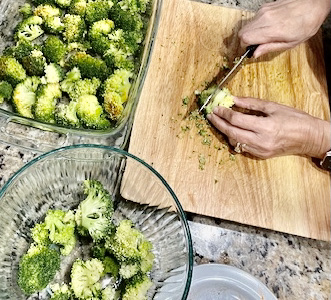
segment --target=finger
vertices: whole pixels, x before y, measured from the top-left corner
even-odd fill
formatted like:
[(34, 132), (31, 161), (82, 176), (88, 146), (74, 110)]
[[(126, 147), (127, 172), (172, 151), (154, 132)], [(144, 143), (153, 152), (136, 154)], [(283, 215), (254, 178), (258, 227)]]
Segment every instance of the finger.
[(284, 51), (292, 48), (296, 46), (296, 44), (292, 43), (276, 42), (275, 43), (271, 43), (260, 45), (254, 52), (253, 57), (256, 59), (261, 56), (268, 53), (280, 51)]
[(262, 126), (261, 122), (261, 118), (257, 116), (245, 114), (240, 112), (235, 111), (231, 109), (219, 106), (214, 108), (213, 113), (222, 118), (232, 125), (246, 130), (254, 131), (254, 132), (258, 131), (261, 127)]
[(276, 103), (273, 102), (260, 99), (252, 98), (246, 98), (234, 97), (234, 101), (236, 106), (240, 108), (242, 108), (250, 110), (259, 111), (264, 113), (268, 115), (274, 112)]

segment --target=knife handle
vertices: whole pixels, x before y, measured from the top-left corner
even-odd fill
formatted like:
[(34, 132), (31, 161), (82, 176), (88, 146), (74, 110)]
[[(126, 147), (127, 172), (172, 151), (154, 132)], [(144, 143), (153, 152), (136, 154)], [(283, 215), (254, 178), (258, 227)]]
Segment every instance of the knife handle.
[(260, 45), (258, 44), (256, 45), (251, 45), (246, 48), (246, 52), (248, 51), (247, 57), (250, 58), (252, 57), (255, 51)]

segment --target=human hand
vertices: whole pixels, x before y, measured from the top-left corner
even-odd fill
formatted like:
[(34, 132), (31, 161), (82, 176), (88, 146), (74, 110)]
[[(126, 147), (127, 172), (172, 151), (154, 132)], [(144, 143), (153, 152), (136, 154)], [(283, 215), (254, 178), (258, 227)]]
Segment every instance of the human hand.
[(280, 0), (263, 5), (252, 21), (243, 27), (238, 33), (242, 46), (245, 47), (249, 45), (260, 44), (253, 54), (255, 58), (267, 53), (275, 51), (281, 51), (289, 49), (307, 40), (314, 35), (315, 35), (330, 11), (331, 7), (330, 0)]
[(312, 157), (323, 158), (326, 152), (330, 150), (330, 139), (331, 131), (329, 122), (314, 117), (302, 111), (276, 103), (252, 98), (238, 98), (236, 96), (234, 100), (237, 107), (259, 112), (263, 112), (264, 116), (250, 115), (219, 106), (215, 108), (212, 114), (207, 115), (208, 120), (219, 130), (228, 136), (230, 144), (234, 147), (239, 141), (242, 145), (242, 151), (263, 159), (284, 155), (297, 154), (307, 155)]

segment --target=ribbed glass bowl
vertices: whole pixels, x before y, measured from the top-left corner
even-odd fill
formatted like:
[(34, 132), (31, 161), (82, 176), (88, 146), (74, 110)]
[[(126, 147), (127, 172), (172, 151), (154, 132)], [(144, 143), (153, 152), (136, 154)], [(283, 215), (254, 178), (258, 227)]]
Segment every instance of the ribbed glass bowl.
[[(76, 145), (55, 150), (42, 155), (33, 160), (16, 173), (0, 191), (0, 300), (9, 299), (15, 300), (27, 299), (21, 292), (17, 284), (17, 274), (20, 257), (25, 253), (31, 243), (30, 228), (36, 223), (42, 221), (48, 209), (74, 209), (84, 197), (82, 193), (82, 182), (86, 179), (95, 179), (101, 181), (113, 196), (116, 202), (114, 217), (115, 221), (125, 218), (131, 219), (137, 228), (141, 230), (152, 243), (155, 257), (154, 265), (150, 275), (154, 286), (148, 291), (148, 299), (186, 299), (191, 280), (193, 261), (191, 238), (186, 218), (182, 208), (175, 194), (163, 178), (150, 166), (138, 158), (122, 150), (105, 146), (87, 145)], [(30, 299), (49, 299), (47, 288), (42, 292), (29, 298)], [(63, 280), (66, 276), (60, 272), (56, 276), (57, 281)], [(60, 263), (70, 265), (70, 260)], [(79, 254), (84, 258), (84, 249)]]

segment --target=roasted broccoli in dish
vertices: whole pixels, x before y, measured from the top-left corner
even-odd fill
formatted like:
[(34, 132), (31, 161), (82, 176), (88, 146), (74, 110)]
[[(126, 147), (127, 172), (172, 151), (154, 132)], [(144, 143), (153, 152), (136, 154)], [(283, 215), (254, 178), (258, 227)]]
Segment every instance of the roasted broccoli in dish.
[(20, 261), (18, 275), (18, 284), (22, 290), (26, 295), (30, 295), (45, 288), (54, 277), (55, 273), (59, 269), (60, 265), (60, 254), (57, 250), (49, 248), (43, 245), (36, 245), (32, 244), (27, 253), (23, 255)]
[(65, 26), (63, 22), (62, 21), (61, 17), (57, 16), (53, 16), (51, 17), (47, 17), (44, 22), (44, 29), (46, 33), (55, 34), (61, 33), (65, 28)]
[(0, 56), (0, 80), (3, 80), (8, 82), (14, 86), (23, 81), (26, 77), (26, 72), (22, 65), (13, 57), (9, 56)]
[(58, 104), (56, 108), (55, 117), (57, 124), (76, 128), (80, 127), (80, 121), (77, 115), (77, 102), (75, 101), (71, 101), (67, 104), (63, 103)]
[(46, 83), (58, 83), (63, 80), (64, 76), (64, 71), (59, 65), (54, 63), (50, 63), (48, 66), (47, 64), (44, 70)]
[(67, 7), (69, 7), (71, 3), (71, 0), (54, 0), (57, 5), (64, 8)]
[(72, 14), (83, 16), (85, 15), (85, 13), (87, 5), (87, 0), (72, 0), (69, 9), (69, 13)]
[(28, 77), (21, 83), (16, 86), (13, 92), (12, 101), (15, 111), (17, 112), (24, 117), (33, 118), (34, 116), (32, 112), (32, 109), (35, 103), (36, 99), (36, 92), (40, 83), (40, 79), (37, 77)]
[(145, 13), (147, 9), (148, 3), (149, 5), (149, 0), (122, 0), (118, 2), (118, 4), (123, 10), (127, 10), (128, 11), (132, 14), (139, 13)]
[(51, 299), (56, 300), (74, 300), (73, 292), (72, 291), (70, 287), (66, 284), (61, 284), (61, 285), (57, 283), (58, 284), (55, 284), (51, 285), (52, 295), (51, 294)]
[(113, 6), (113, 2), (109, 0), (89, 0), (87, 3), (85, 11), (85, 18), (86, 22), (91, 23), (104, 19), (107, 19), (111, 8)]
[(0, 104), (7, 100), (11, 99), (12, 94), (13, 90), (12, 85), (5, 81), (0, 81)]
[[(234, 105), (234, 102), (233, 97), (230, 92), (227, 88), (224, 88), (218, 92), (213, 98), (210, 102), (205, 108), (205, 113), (207, 114), (211, 113), (216, 106), (221, 106), (225, 107), (230, 108)], [(210, 94), (211, 95), (214, 91), (218, 87), (214, 86), (202, 91), (202, 92), (199, 96), (199, 101), (200, 105), (203, 105)]]
[(74, 214), (71, 210), (66, 212), (61, 210), (49, 210), (45, 218), (45, 226), (49, 231), (49, 239), (54, 243), (61, 246), (60, 250), (62, 255), (68, 255), (76, 245), (75, 226)]
[(36, 45), (29, 41), (23, 40), (19, 41), (18, 41), (15, 46), (9, 47), (5, 49), (4, 54), (5, 55), (15, 57), (21, 64), (23, 57), (30, 55), (30, 53), (34, 50), (39, 50), (42, 48), (38, 45)]
[(61, 61), (64, 57), (66, 55), (67, 49), (66, 45), (61, 41), (61, 39), (56, 36), (49, 36), (44, 43), (43, 48), (43, 52), (46, 58), (49, 62), (58, 63), (59, 65)]
[(102, 262), (95, 258), (86, 261), (80, 260), (82, 259), (77, 259), (74, 263), (71, 270), (71, 286), (75, 296), (80, 299), (98, 299), (101, 292), (101, 285), (99, 281), (103, 273), (104, 268)]
[(115, 288), (111, 286), (107, 286), (106, 288), (102, 290), (101, 295), (101, 300), (119, 300), (120, 298), (120, 291), (115, 289)]
[(25, 40), (30, 41), (34, 40), (43, 34), (44, 32), (41, 26), (42, 22), (43, 24), (43, 20), (41, 17), (37, 16), (30, 16), (22, 21), (22, 22), (17, 25), (15, 36), (17, 40)]
[(23, 19), (25, 19), (29, 17), (33, 14), (32, 12), (32, 8), (30, 4), (29, 3), (25, 3), (19, 10), (23, 17)]
[[(107, 237), (111, 232), (113, 228), (112, 224), (111, 219), (113, 212), (113, 202), (109, 193), (103, 186), (99, 181), (93, 180), (84, 180), (84, 193), (86, 197), (79, 205), (76, 212), (75, 217), (79, 232), (84, 235), (89, 234), (95, 242), (103, 239)], [(95, 98), (97, 97), (91, 96)]]
[(92, 24), (91, 28), (88, 34), (89, 39), (91, 43), (92, 48), (97, 54), (102, 55), (108, 50), (112, 42), (108, 37), (109, 33), (113, 30), (114, 26), (114, 22), (113, 21), (108, 19), (104, 19), (96, 22)]
[(130, 281), (126, 284), (124, 292), (122, 296), (122, 300), (133, 300), (131, 299), (138, 300), (147, 300), (146, 295), (149, 289), (153, 284), (149, 277), (143, 274), (137, 274), (137, 275), (130, 279)]
[(35, 8), (33, 13), (34, 13), (35, 16), (39, 16), (40, 17), (44, 20), (47, 18), (56, 16), (60, 16), (61, 12), (60, 9), (52, 5), (48, 4), (41, 4)]
[(64, 31), (62, 32), (64, 40), (69, 43), (71, 42), (78, 41), (82, 40), (84, 36), (86, 28), (84, 19), (79, 15), (75, 15), (67, 14), (63, 17), (64, 29)]
[(30, 54), (31, 55), (26, 56), (22, 58), (22, 64), (24, 68), (29, 76), (42, 76), (44, 73), (44, 69), (46, 65), (46, 59), (41, 51), (37, 50), (32, 50)]
[(90, 79), (86, 78), (85, 79), (81, 79), (74, 82), (70, 85), (66, 84), (67, 85), (63, 85), (62, 90), (63, 91), (67, 92), (69, 96), (72, 100), (77, 100), (80, 96), (87, 95), (96, 95), (98, 89), (101, 83), (99, 79), (95, 78)]

